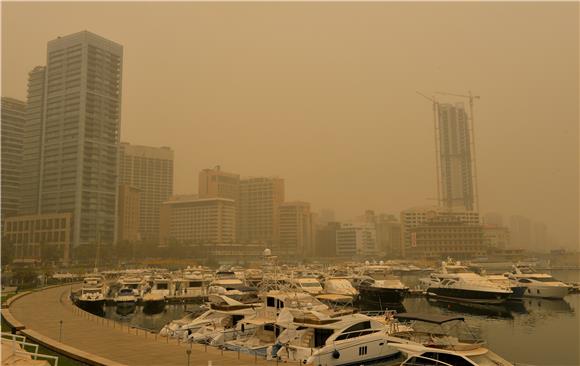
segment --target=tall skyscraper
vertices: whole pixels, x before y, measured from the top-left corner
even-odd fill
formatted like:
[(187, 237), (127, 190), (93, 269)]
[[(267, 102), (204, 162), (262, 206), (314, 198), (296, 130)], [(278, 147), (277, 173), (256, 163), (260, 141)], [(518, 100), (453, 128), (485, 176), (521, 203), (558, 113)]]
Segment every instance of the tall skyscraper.
[[(23, 205), (26, 210), (39, 213), (72, 213), (73, 226), (72, 246), (93, 244), (100, 240), (104, 243), (114, 243), (116, 234), (117, 184), (117, 172), (121, 101), (122, 57), (123, 49), (121, 45), (87, 31), (60, 37), (47, 43), (47, 68), (36, 68), (30, 73), (28, 93), (30, 108), (27, 112), (25, 132), (24, 165), (25, 175), (23, 179), (26, 195)], [(40, 162), (37, 171), (32, 170), (36, 160)]]
[(20, 189), (20, 185), (22, 166), (22, 149), (24, 121), (26, 103), (22, 101), (11, 98), (2, 97), (1, 102), (1, 154), (2, 158), (1, 171), (1, 216), (3, 222), (5, 217), (15, 215), (18, 211), (21, 193)]
[(278, 216), (279, 205), (284, 202), (285, 193), (284, 188), (284, 180), (280, 178), (272, 178), (260, 177), (258, 178), (248, 178), (240, 180), (239, 227), (239, 240), (246, 242), (260, 241), (269, 245), (276, 242), (279, 225), (279, 214)]
[(39, 199), (41, 159), (43, 121), (45, 98), (46, 70), (46, 66), (37, 66), (29, 73), (28, 86), (27, 105), (25, 115), (25, 121), (23, 133), (23, 155), (21, 185), (21, 198), (19, 208), (19, 213), (24, 214), (37, 214), (39, 210)]
[(470, 130), (467, 115), (463, 103), (453, 104), (438, 104), (438, 124), (439, 176), (439, 184), (441, 204), (445, 207), (471, 211), (475, 209), (474, 186)]
[(169, 147), (155, 147), (132, 145), (123, 142), (120, 146), (120, 161), (119, 178), (120, 184), (125, 184), (140, 189), (140, 234), (141, 240), (154, 241), (159, 241), (159, 224), (161, 203), (169, 199), (173, 193), (174, 153)]

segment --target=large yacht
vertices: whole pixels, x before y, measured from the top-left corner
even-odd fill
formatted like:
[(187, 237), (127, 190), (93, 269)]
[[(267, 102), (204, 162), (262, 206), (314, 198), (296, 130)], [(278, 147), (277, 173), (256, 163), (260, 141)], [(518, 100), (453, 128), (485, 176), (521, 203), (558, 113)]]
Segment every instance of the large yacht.
[(158, 275), (154, 275), (150, 280), (150, 287), (144, 290), (143, 299), (142, 297), (143, 307), (143, 311), (150, 314), (154, 313), (158, 313), (162, 311), (165, 307), (166, 297), (170, 295), (170, 288), (171, 280), (166, 277)]
[(386, 360), (398, 357), (400, 353), (396, 348), (390, 346), (386, 339), (388, 328), (383, 323), (363, 314), (350, 314), (337, 317), (332, 317), (319, 312), (284, 309), (285, 314), (281, 314), (280, 318), (289, 318), (287, 322), (281, 321), (277, 322), (287, 328), (279, 336), (275, 345), (268, 348), (267, 357), (276, 359), (285, 362), (298, 362), (308, 365), (358, 365), (370, 361)]
[(257, 289), (246, 286), (241, 279), (237, 277), (234, 271), (221, 270), (216, 272), (214, 280), (209, 283), (208, 291), (208, 295), (223, 295), (244, 302), (257, 296)]
[[(163, 336), (175, 338), (188, 339), (194, 342), (207, 342), (211, 344), (218, 345), (213, 339), (226, 329), (234, 329), (238, 321), (242, 320), (246, 316), (255, 314), (257, 306), (253, 304), (244, 304), (223, 295), (211, 295), (212, 301), (209, 306), (209, 309), (200, 314), (190, 313), (180, 319), (172, 321), (164, 326), (161, 330), (159, 334)], [(219, 340), (223, 345), (223, 338)]]
[(463, 317), (414, 313), (395, 314), (396, 321), (410, 322), (410, 326), (400, 330), (395, 329), (399, 326), (396, 322), (388, 337), (390, 346), (397, 349), (406, 357), (400, 366), (421, 366), (425, 365), (434, 366), (514, 366), (487, 348), (485, 342), (477, 337), (467, 325)]
[(468, 270), (466, 266), (462, 266), (460, 262), (449, 261), (443, 261), (439, 272), (432, 273), (427, 281), (423, 281), (428, 287), (426, 291), (428, 296), (442, 299), (478, 303), (501, 303), (506, 301), (514, 292), (508, 287), (496, 284), (477, 274)]
[(508, 276), (516, 281), (520, 285), (526, 288), (524, 296), (529, 297), (533, 297), (557, 299), (563, 299), (569, 292), (570, 286), (565, 284), (548, 274), (542, 273), (538, 273), (529, 266), (518, 265), (514, 265), (512, 271)]
[(108, 291), (108, 287), (106, 285), (102, 276), (98, 275), (89, 275), (84, 278), (80, 293), (77, 302), (81, 308), (88, 310), (102, 310), (106, 299), (106, 295)]

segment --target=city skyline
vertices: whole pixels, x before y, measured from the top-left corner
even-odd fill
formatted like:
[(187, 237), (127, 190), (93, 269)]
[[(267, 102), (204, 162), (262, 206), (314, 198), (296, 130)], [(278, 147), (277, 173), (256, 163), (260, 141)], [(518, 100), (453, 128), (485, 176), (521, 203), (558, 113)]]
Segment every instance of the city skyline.
[[(275, 6), (257, 6), (258, 12), (272, 17), (236, 36), (233, 31), (255, 17), (235, 7), (224, 15), (235, 24), (220, 33), (211, 21), (201, 22), (198, 30), (211, 31), (211, 42), (200, 35), (190, 36), (202, 57), (195, 58), (196, 47), (190, 46), (180, 53), (177, 48), (160, 44), (161, 34), (143, 34), (143, 41), (120, 29), (115, 21), (103, 25), (88, 18), (81, 4), (68, 4), (79, 11), (79, 19), (30, 31), (20, 42), (39, 42), (43, 44), (26, 43), (37, 54), (44, 54), (47, 41), (85, 28), (125, 46), (124, 60), (122, 141), (151, 146), (171, 146), (175, 151), (175, 193), (197, 192), (197, 173), (205, 168), (220, 165), (226, 170), (250, 176), (281, 176), (287, 183), (287, 201), (300, 200), (311, 202), (314, 211), (331, 206), (342, 220), (369, 209), (392, 212), (427, 204), (435, 194), (434, 147), (429, 106), (414, 93), (418, 90), (475, 91), (483, 97), (476, 107), (477, 148), (481, 212), (518, 213), (547, 223), (568, 247), (577, 244), (578, 229), (578, 177), (577, 142), (572, 141), (579, 130), (570, 107), (577, 106), (577, 92), (568, 80), (576, 56), (570, 54), (573, 48), (548, 54), (550, 37), (560, 36), (572, 45), (578, 38), (564, 33), (575, 23), (565, 15), (566, 6), (542, 9), (563, 21), (552, 26), (548, 37), (540, 37), (547, 24), (530, 31), (532, 23), (521, 20), (522, 30), (504, 28), (518, 9), (542, 18), (540, 7), (511, 6), (502, 17), (490, 10), (501, 30), (509, 31), (506, 41), (478, 32), (459, 37), (452, 26), (439, 28), (436, 34), (469, 46), (468, 35), (485, 42), (489, 55), (502, 51), (508, 66), (498, 69), (493, 58), (477, 49), (477, 57), (461, 56), (441, 43), (450, 58), (439, 56), (430, 64), (415, 61), (431, 49), (419, 38), (426, 33), (428, 19), (418, 15), (425, 23), (411, 38), (415, 45), (376, 35), (379, 29), (408, 29), (400, 23), (392, 28), (381, 25), (394, 17), (382, 9), (405, 13), (405, 6), (372, 5), (358, 9), (378, 9), (367, 27), (345, 29), (327, 19), (327, 31), (316, 24), (316, 14), (309, 17), (299, 7), (279, 6), (293, 12), (293, 19), (301, 19), (321, 39), (307, 40), (303, 32), (289, 33), (289, 18), (278, 27), (274, 21), (284, 19)], [(3, 4), (3, 95), (23, 99), (28, 72), (45, 61), (16, 48), (17, 25), (13, 23), (27, 8), (26, 4)], [(399, 64), (403, 57), (385, 53), (374, 45), (382, 39), (404, 53), (425, 78), (415, 78)], [(180, 91), (193, 103), (187, 104), (175, 93), (159, 96), (156, 104), (143, 83), (155, 81), (162, 89)], [(536, 44), (522, 56), (507, 48), (525, 30), (533, 32), (520, 42)], [(433, 5), (433, 10), (442, 17), (471, 12), (468, 5), (457, 8)], [(273, 38), (259, 35), (263, 29), (272, 29), (285, 46), (297, 48), (301, 53), (293, 57)], [(211, 6), (184, 4), (200, 14), (215, 11)], [(168, 15), (180, 8), (155, 4), (150, 7)], [(471, 75), (469, 62), (483, 67), (482, 75)], [(241, 53), (236, 44), (254, 39), (246, 53)], [(546, 63), (551, 66), (550, 77), (537, 80)], [(345, 18), (347, 11), (332, 10), (336, 23)], [(59, 7), (54, 4), (37, 8), (50, 12)], [(122, 14), (132, 8), (110, 4)], [(454, 25), (461, 28), (468, 22), (459, 18)], [(166, 56), (162, 61), (151, 49), (157, 49)], [(219, 112), (219, 105), (227, 105), (230, 113)], [(143, 22), (153, 15), (142, 9)], [(237, 55), (236, 62), (225, 62), (228, 56)], [(315, 45), (325, 45), (324, 52), (316, 52)], [(150, 48), (142, 46), (145, 39), (152, 41)], [(12, 59), (27, 61), (16, 67)], [(167, 73), (149, 62), (159, 62)], [(538, 141), (549, 148), (538, 151)], [(281, 77), (282, 70), (296, 79)], [(174, 44), (187, 40), (180, 34)], [(560, 108), (542, 107), (540, 101)], [(184, 25), (176, 25), (170, 30), (183, 30)], [(175, 77), (179, 71), (187, 84)], [(475, 20), (482, 26), (489, 18)], [(546, 88), (534, 87), (540, 80)], [(165, 82), (155, 75), (167, 75)], [(269, 53), (272, 48), (283, 56)], [(251, 85), (249, 94), (241, 93)], [(337, 40), (330, 31), (338, 31)], [(521, 74), (508, 75), (518, 69)], [(235, 19), (240, 10), (243, 18)], [(75, 25), (83, 20), (86, 26)]]

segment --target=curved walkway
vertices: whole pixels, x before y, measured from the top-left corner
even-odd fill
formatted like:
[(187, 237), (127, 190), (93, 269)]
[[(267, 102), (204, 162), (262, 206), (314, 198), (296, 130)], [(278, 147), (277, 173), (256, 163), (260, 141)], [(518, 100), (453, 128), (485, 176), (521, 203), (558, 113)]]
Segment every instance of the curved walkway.
[(128, 326), (121, 323), (95, 316), (76, 307), (68, 297), (75, 284), (48, 288), (16, 296), (8, 301), (9, 308), (2, 310), (2, 314), (9, 323), (23, 334), (48, 348), (74, 359), (93, 365), (188, 365), (187, 349), (191, 349), (189, 366), (209, 365), (213, 366), (246, 365), (275, 365), (277, 362), (269, 362), (251, 355), (222, 351), (217, 348), (186, 344), (160, 337), (153, 333)]

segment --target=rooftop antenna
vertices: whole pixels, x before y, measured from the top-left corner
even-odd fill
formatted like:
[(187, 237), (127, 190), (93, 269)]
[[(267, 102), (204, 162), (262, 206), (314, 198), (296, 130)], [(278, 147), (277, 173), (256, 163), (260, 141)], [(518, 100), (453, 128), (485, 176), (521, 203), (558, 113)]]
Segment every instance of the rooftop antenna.
[(470, 90), (467, 95), (443, 92), (435, 92), (435, 94), (451, 96), (463, 98), (467, 98), (469, 102), (470, 135), (471, 154), (472, 160), (472, 176), (474, 188), (474, 211), (479, 211), (479, 201), (478, 186), (477, 171), (476, 158), (474, 122), (474, 99), (480, 99), (480, 96), (474, 96)]
[(440, 180), (440, 149), (438, 135), (439, 137), (439, 122), (437, 117), (439, 104), (435, 97), (430, 97), (418, 91), (417, 90), (417, 94), (432, 102), (433, 114), (434, 133), (435, 151), (436, 175), (436, 179), (437, 197), (436, 199), (437, 203), (437, 207), (442, 205), (441, 193)]

